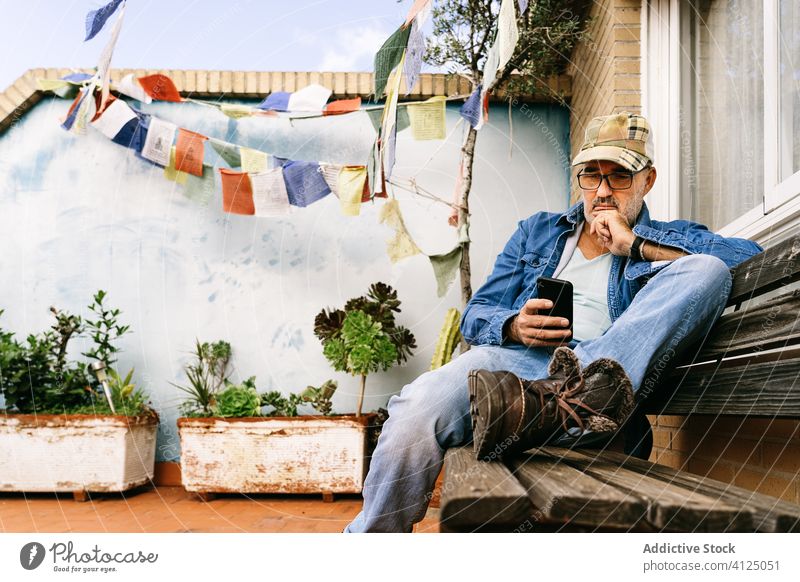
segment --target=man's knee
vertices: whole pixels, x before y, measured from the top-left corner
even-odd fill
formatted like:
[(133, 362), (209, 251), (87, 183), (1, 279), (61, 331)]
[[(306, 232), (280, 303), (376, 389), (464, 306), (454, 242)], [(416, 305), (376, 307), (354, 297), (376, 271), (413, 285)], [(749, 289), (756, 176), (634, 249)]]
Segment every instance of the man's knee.
[(681, 271), (692, 275), (690, 281), (696, 283), (701, 286), (706, 286), (710, 285), (729, 290), (732, 279), (729, 267), (722, 260), (715, 256), (704, 254), (694, 254), (682, 257), (678, 259), (673, 263), (673, 267)]

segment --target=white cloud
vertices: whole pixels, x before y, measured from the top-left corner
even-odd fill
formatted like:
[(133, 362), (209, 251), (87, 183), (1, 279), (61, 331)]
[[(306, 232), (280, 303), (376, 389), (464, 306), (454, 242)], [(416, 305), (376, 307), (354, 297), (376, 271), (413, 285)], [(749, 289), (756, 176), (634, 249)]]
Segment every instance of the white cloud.
[(334, 42), (329, 46), (325, 47), (322, 59), (318, 67), (319, 71), (372, 71), (374, 55), (392, 32), (374, 25), (364, 24), (359, 26), (337, 30)]

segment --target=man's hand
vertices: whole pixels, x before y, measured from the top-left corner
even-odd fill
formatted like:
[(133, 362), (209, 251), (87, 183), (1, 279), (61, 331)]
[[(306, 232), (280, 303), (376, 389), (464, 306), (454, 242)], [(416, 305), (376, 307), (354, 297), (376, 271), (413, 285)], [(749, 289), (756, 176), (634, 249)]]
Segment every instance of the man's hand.
[(548, 346), (558, 346), (568, 343), (572, 332), (568, 329), (570, 322), (566, 319), (559, 317), (552, 317), (538, 314), (538, 309), (550, 309), (553, 305), (551, 301), (543, 299), (530, 299), (522, 307), (519, 314), (514, 317), (508, 325), (508, 337), (514, 341), (531, 347)]
[(624, 217), (616, 210), (605, 210), (596, 214), (590, 226), (589, 233), (597, 237), (598, 241), (604, 246), (608, 248), (612, 254), (619, 256), (629, 256), (631, 245), (635, 239), (635, 235)]

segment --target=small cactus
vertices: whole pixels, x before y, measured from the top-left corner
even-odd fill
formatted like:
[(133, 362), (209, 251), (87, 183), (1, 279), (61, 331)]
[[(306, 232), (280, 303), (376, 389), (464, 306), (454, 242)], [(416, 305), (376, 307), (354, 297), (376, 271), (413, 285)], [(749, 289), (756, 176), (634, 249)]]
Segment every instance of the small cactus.
[(455, 308), (450, 308), (446, 314), (444, 323), (439, 335), (430, 368), (432, 370), (436, 369), (448, 363), (451, 359), (456, 346), (461, 340), (459, 325), (461, 313)]

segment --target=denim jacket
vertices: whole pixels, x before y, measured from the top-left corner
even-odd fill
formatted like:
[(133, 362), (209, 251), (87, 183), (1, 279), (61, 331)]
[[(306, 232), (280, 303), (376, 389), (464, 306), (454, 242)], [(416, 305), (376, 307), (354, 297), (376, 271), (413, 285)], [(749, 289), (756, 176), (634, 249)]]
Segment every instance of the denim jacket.
[[(496, 260), (492, 273), (468, 303), (462, 316), (460, 328), (465, 341), (474, 345), (500, 345), (504, 343), (503, 330), (505, 323), (518, 313), (526, 301), (537, 297), (536, 280), (541, 276), (550, 277), (555, 271), (565, 247), (566, 241), (584, 219), (582, 201), (562, 213), (539, 212), (518, 223), (518, 228)], [(650, 220), (648, 208), (644, 204), (632, 232), (648, 241), (680, 249), (690, 254), (709, 254), (719, 258), (732, 268), (763, 250), (760, 246), (749, 240), (738, 238), (726, 238), (709, 231), (707, 227), (698, 223), (684, 220), (665, 222)], [(609, 275), (607, 295), (610, 319), (613, 323), (631, 303), (635, 296), (652, 276), (670, 261), (649, 262), (627, 257), (613, 256)]]

